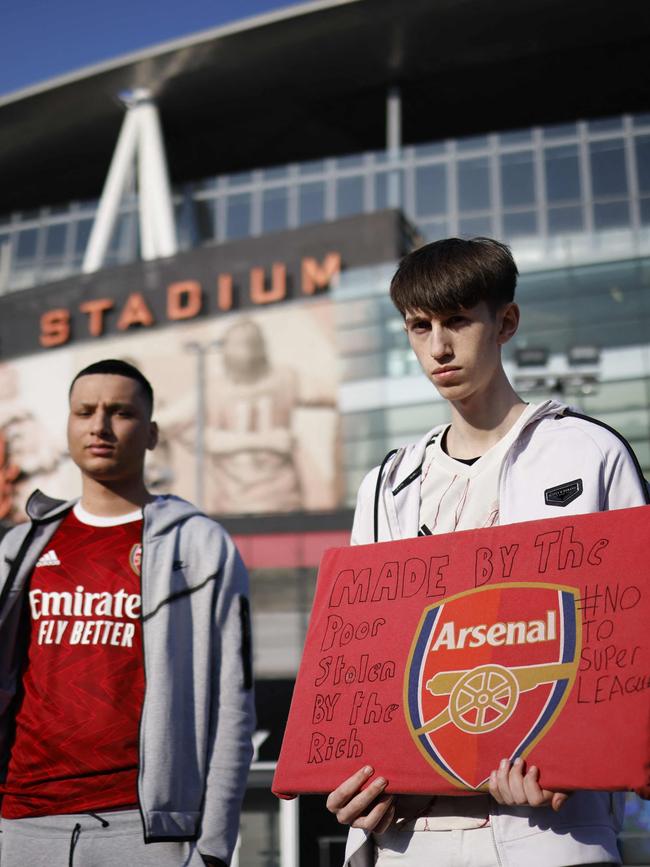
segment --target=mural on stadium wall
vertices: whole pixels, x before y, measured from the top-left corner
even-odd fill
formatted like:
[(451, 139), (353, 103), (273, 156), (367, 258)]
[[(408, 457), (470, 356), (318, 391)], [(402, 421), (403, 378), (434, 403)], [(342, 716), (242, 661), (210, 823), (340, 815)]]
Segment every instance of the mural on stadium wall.
[(0, 363), (0, 519), (15, 521), (23, 519), (25, 501), (35, 486), (58, 498), (79, 494), (79, 476), (67, 454), (65, 435), (68, 384), (78, 370), (100, 358), (121, 358), (137, 365), (153, 384), (156, 402), (154, 416), (160, 427), (160, 443), (147, 459), (146, 471), (148, 486), (157, 494), (168, 491), (198, 503), (207, 513), (223, 515), (323, 510), (339, 506), (341, 486), (338, 461), (337, 366), (333, 312), (327, 300), (206, 319), (153, 331), (133, 330), (125, 335), (53, 350), (47, 357), (31, 356)]

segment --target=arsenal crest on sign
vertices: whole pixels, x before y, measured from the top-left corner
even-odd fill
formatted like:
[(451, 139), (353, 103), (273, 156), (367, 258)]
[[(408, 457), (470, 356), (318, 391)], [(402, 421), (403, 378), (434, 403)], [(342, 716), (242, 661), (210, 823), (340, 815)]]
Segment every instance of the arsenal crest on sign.
[(535, 583), (508, 583), (460, 593), (425, 609), (414, 638), (405, 674), (403, 703), (410, 732), (426, 759), (442, 776), (460, 788), (479, 789), (486, 786), (490, 772), (506, 754), (512, 759), (525, 756), (554, 723), (568, 697), (576, 675), (581, 647), (581, 623), (576, 614), (578, 591), (572, 587)]

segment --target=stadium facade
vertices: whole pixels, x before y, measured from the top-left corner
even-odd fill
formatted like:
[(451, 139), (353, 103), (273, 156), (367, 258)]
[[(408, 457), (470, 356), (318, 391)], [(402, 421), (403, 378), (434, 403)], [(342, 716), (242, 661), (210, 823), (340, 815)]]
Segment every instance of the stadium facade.
[[(531, 401), (558, 394), (621, 431), (631, 441), (645, 471), (650, 472), (650, 98), (643, 87), (650, 22), (641, 5), (531, 0), (524, 16), (514, 1), (447, 3), (347, 0), (310, 3), (171, 43), (0, 99), (0, 516), (7, 524), (20, 519), (26, 495), (36, 485), (53, 495), (74, 494), (76, 481), (64, 446), (66, 386), (75, 370), (99, 357), (122, 356), (139, 364), (156, 390), (162, 443), (148, 468), (149, 483), (195, 500), (232, 530), (251, 569), (256, 635), (259, 729), (238, 857), (242, 865), (334, 865), (341, 853), (341, 833), (315, 797), (279, 804), (268, 789), (304, 635), (320, 555), (327, 546), (346, 544), (358, 481), (387, 451), (446, 419), (446, 408), (416, 369), (398, 316), (387, 299), (387, 285), (398, 258), (419, 242), (452, 235), (491, 235), (510, 243), (521, 271), (522, 328), (505, 357), (509, 374)], [(624, 842), (625, 864), (650, 864), (649, 811), (631, 798)], [(131, 162), (112, 153), (126, 137), (124, 118), (144, 107), (152, 120)], [(107, 206), (108, 171), (121, 176), (121, 192)], [(169, 173), (170, 196), (155, 200)], [(155, 162), (162, 172), (153, 182), (146, 166)]]

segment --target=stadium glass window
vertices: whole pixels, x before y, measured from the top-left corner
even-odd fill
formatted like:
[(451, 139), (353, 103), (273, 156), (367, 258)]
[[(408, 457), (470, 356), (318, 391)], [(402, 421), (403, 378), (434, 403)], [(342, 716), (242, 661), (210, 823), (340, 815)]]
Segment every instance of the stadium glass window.
[(444, 163), (417, 167), (415, 171), (415, 187), (416, 211), (418, 215), (443, 214), (447, 213), (447, 167)]
[(637, 167), (638, 184), (640, 192), (650, 192), (650, 136), (637, 136), (635, 142), (635, 147)]
[(325, 170), (325, 160), (313, 160), (315, 161), (304, 162), (298, 165), (298, 170), (300, 175), (322, 174)]
[(435, 142), (433, 143), (422, 144), (414, 146), (414, 152), (417, 159), (427, 157), (444, 155), (447, 150), (446, 142)]
[(642, 225), (650, 225), (650, 198), (642, 198), (640, 201), (640, 217)]
[(494, 232), (492, 219), (490, 215), (481, 216), (461, 217), (459, 221), (459, 231), (462, 236), (471, 237), (484, 236), (491, 237)]
[(364, 178), (357, 176), (352, 177), (345, 177), (337, 179), (336, 186), (336, 213), (338, 217), (343, 217), (363, 212)]
[(345, 459), (347, 463), (353, 466), (360, 466), (369, 468), (380, 463), (385, 455), (387, 450), (385, 425), (381, 424), (379, 425), (375, 422), (374, 432), (375, 436), (369, 439), (363, 440), (348, 441), (345, 445)]
[(447, 220), (428, 220), (426, 221), (418, 222), (418, 230), (427, 242), (430, 242), (448, 237), (450, 233)]
[(262, 197), (262, 232), (282, 231), (288, 227), (288, 191), (286, 187), (278, 187), (263, 190)]
[(403, 348), (393, 348), (388, 350), (386, 354), (387, 374), (390, 377), (417, 376), (421, 371), (416, 359), (411, 351)]
[(45, 251), (45, 255), (49, 258), (62, 258), (65, 252), (67, 231), (68, 227), (68, 223), (58, 223), (47, 226)]
[(644, 226), (650, 226), (650, 199), (641, 199), (639, 203), (639, 208), (640, 212), (641, 220)]
[(29, 260), (35, 258), (37, 249), (38, 229), (32, 228), (21, 231), (18, 235), (18, 239), (14, 246), (16, 260)]
[(218, 181), (217, 177), (212, 177), (204, 178), (194, 182), (193, 187), (195, 192), (205, 191), (210, 192), (216, 190), (218, 185)]
[(401, 193), (403, 181), (402, 172), (398, 170), (393, 170), (375, 173), (375, 210), (379, 210), (390, 207), (389, 196), (389, 180), (391, 176), (397, 177), (397, 196), (398, 202), (401, 201)]
[(194, 224), (194, 209), (191, 200), (184, 195), (180, 199), (175, 201), (173, 205), (174, 216), (179, 250), (187, 250), (194, 246), (197, 242), (195, 225)]
[(489, 140), (488, 136), (472, 136), (458, 139), (456, 143), (457, 150), (463, 152), (477, 150), (485, 150), (489, 145)]
[(227, 176), (228, 187), (232, 189), (240, 186), (249, 185), (253, 179), (252, 172), (246, 171)]
[(269, 181), (274, 180), (285, 179), (288, 175), (288, 166), (280, 166), (268, 168), (263, 171), (263, 179)]
[(133, 257), (135, 249), (137, 249), (137, 240), (138, 224), (134, 213), (128, 212), (119, 215), (109, 246), (107, 257), (107, 262), (110, 264), (122, 263), (128, 261)]
[(229, 195), (227, 202), (226, 225), (226, 239), (231, 240), (246, 237), (250, 234), (250, 223), (251, 209), (250, 194), (246, 193)]
[(558, 124), (550, 126), (544, 128), (543, 133), (545, 139), (548, 140), (575, 136), (577, 132), (577, 127), (575, 123), (569, 123), (567, 124)]
[(622, 139), (590, 142), (591, 182), (594, 197), (615, 196), (627, 195), (627, 179), (626, 175), (624, 143)]
[(626, 200), (619, 202), (614, 202), (596, 203), (594, 206), (594, 225), (596, 229), (609, 229), (626, 227), (630, 224), (629, 204)]
[(364, 155), (353, 154), (339, 157), (336, 162), (338, 167), (344, 169), (363, 167), (364, 162)]
[(635, 379), (631, 380), (619, 380), (612, 382), (601, 382), (596, 390), (590, 395), (584, 396), (581, 402), (584, 411), (590, 414), (597, 415), (619, 409), (637, 409), (646, 407), (646, 381), (642, 379)]
[(551, 235), (582, 231), (584, 226), (583, 211), (582, 206), (578, 206), (570, 205), (571, 206), (549, 207), (547, 214), (548, 228)]
[(515, 207), (535, 204), (535, 188), (533, 151), (522, 151), (520, 152), (502, 154), (500, 158), (501, 176), (501, 191), (502, 203), (504, 207)]
[(593, 119), (588, 121), (587, 125), (589, 132), (596, 133), (602, 133), (622, 130), (622, 117), (611, 117), (609, 118)]
[(502, 217), (504, 235), (506, 239), (517, 237), (537, 235), (538, 231), (537, 220), (537, 215), (535, 211), (525, 211), (523, 212), (505, 212)]
[(545, 155), (546, 198), (551, 203), (581, 199), (581, 187), (577, 144), (564, 146), (545, 148)]
[(650, 114), (646, 113), (644, 114), (640, 114), (633, 117), (633, 123), (635, 127), (650, 127)]
[(457, 165), (459, 198), (459, 210), (466, 211), (486, 209), (490, 207), (490, 190), (489, 163), (486, 157), (473, 159), (459, 160)]
[(375, 174), (374, 181), (375, 209), (379, 211), (388, 207), (388, 182), (389, 172), (379, 172)]
[(60, 204), (51, 206), (48, 210), (49, 216), (60, 215), (64, 215), (69, 213), (70, 207), (70, 203)]
[(499, 133), (499, 141), (502, 146), (508, 146), (532, 142), (532, 130), (528, 129), (524, 129), (522, 130), (515, 130)]
[(216, 237), (216, 211), (214, 199), (202, 199), (194, 201), (195, 218), (197, 234), (200, 242), (211, 240)]
[(299, 223), (302, 225), (317, 222), (323, 222), (325, 214), (325, 186), (323, 182), (306, 183), (299, 186)]
[(82, 219), (77, 222), (76, 227), (74, 247), (76, 254), (81, 255), (85, 252), (92, 228), (93, 223), (93, 219)]

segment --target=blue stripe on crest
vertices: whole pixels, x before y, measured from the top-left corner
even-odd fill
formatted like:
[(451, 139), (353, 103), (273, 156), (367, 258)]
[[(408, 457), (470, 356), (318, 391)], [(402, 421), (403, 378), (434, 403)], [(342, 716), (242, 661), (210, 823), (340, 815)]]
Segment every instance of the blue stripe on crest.
[(576, 611), (575, 600), (573, 594), (565, 591), (561, 591), (564, 627), (562, 663), (572, 662), (575, 657), (577, 635), (576, 634)]
[(427, 613), (418, 637), (411, 662), (411, 666), (409, 674), (409, 689), (408, 693), (409, 711), (413, 727), (417, 729), (423, 724), (420, 714), (419, 701), (420, 682), (426, 648), (443, 606), (439, 606)]
[[(419, 703), (420, 689), (425, 659), (426, 650), (438, 619), (445, 605), (440, 605), (428, 612), (422, 625), (413, 653), (409, 675), (408, 703), (411, 722), (414, 728), (420, 728), (425, 722), (421, 717)], [(463, 782), (447, 764), (443, 761), (426, 734), (422, 734), (418, 737), (421, 744), (434, 761), (442, 770), (462, 783)]]

